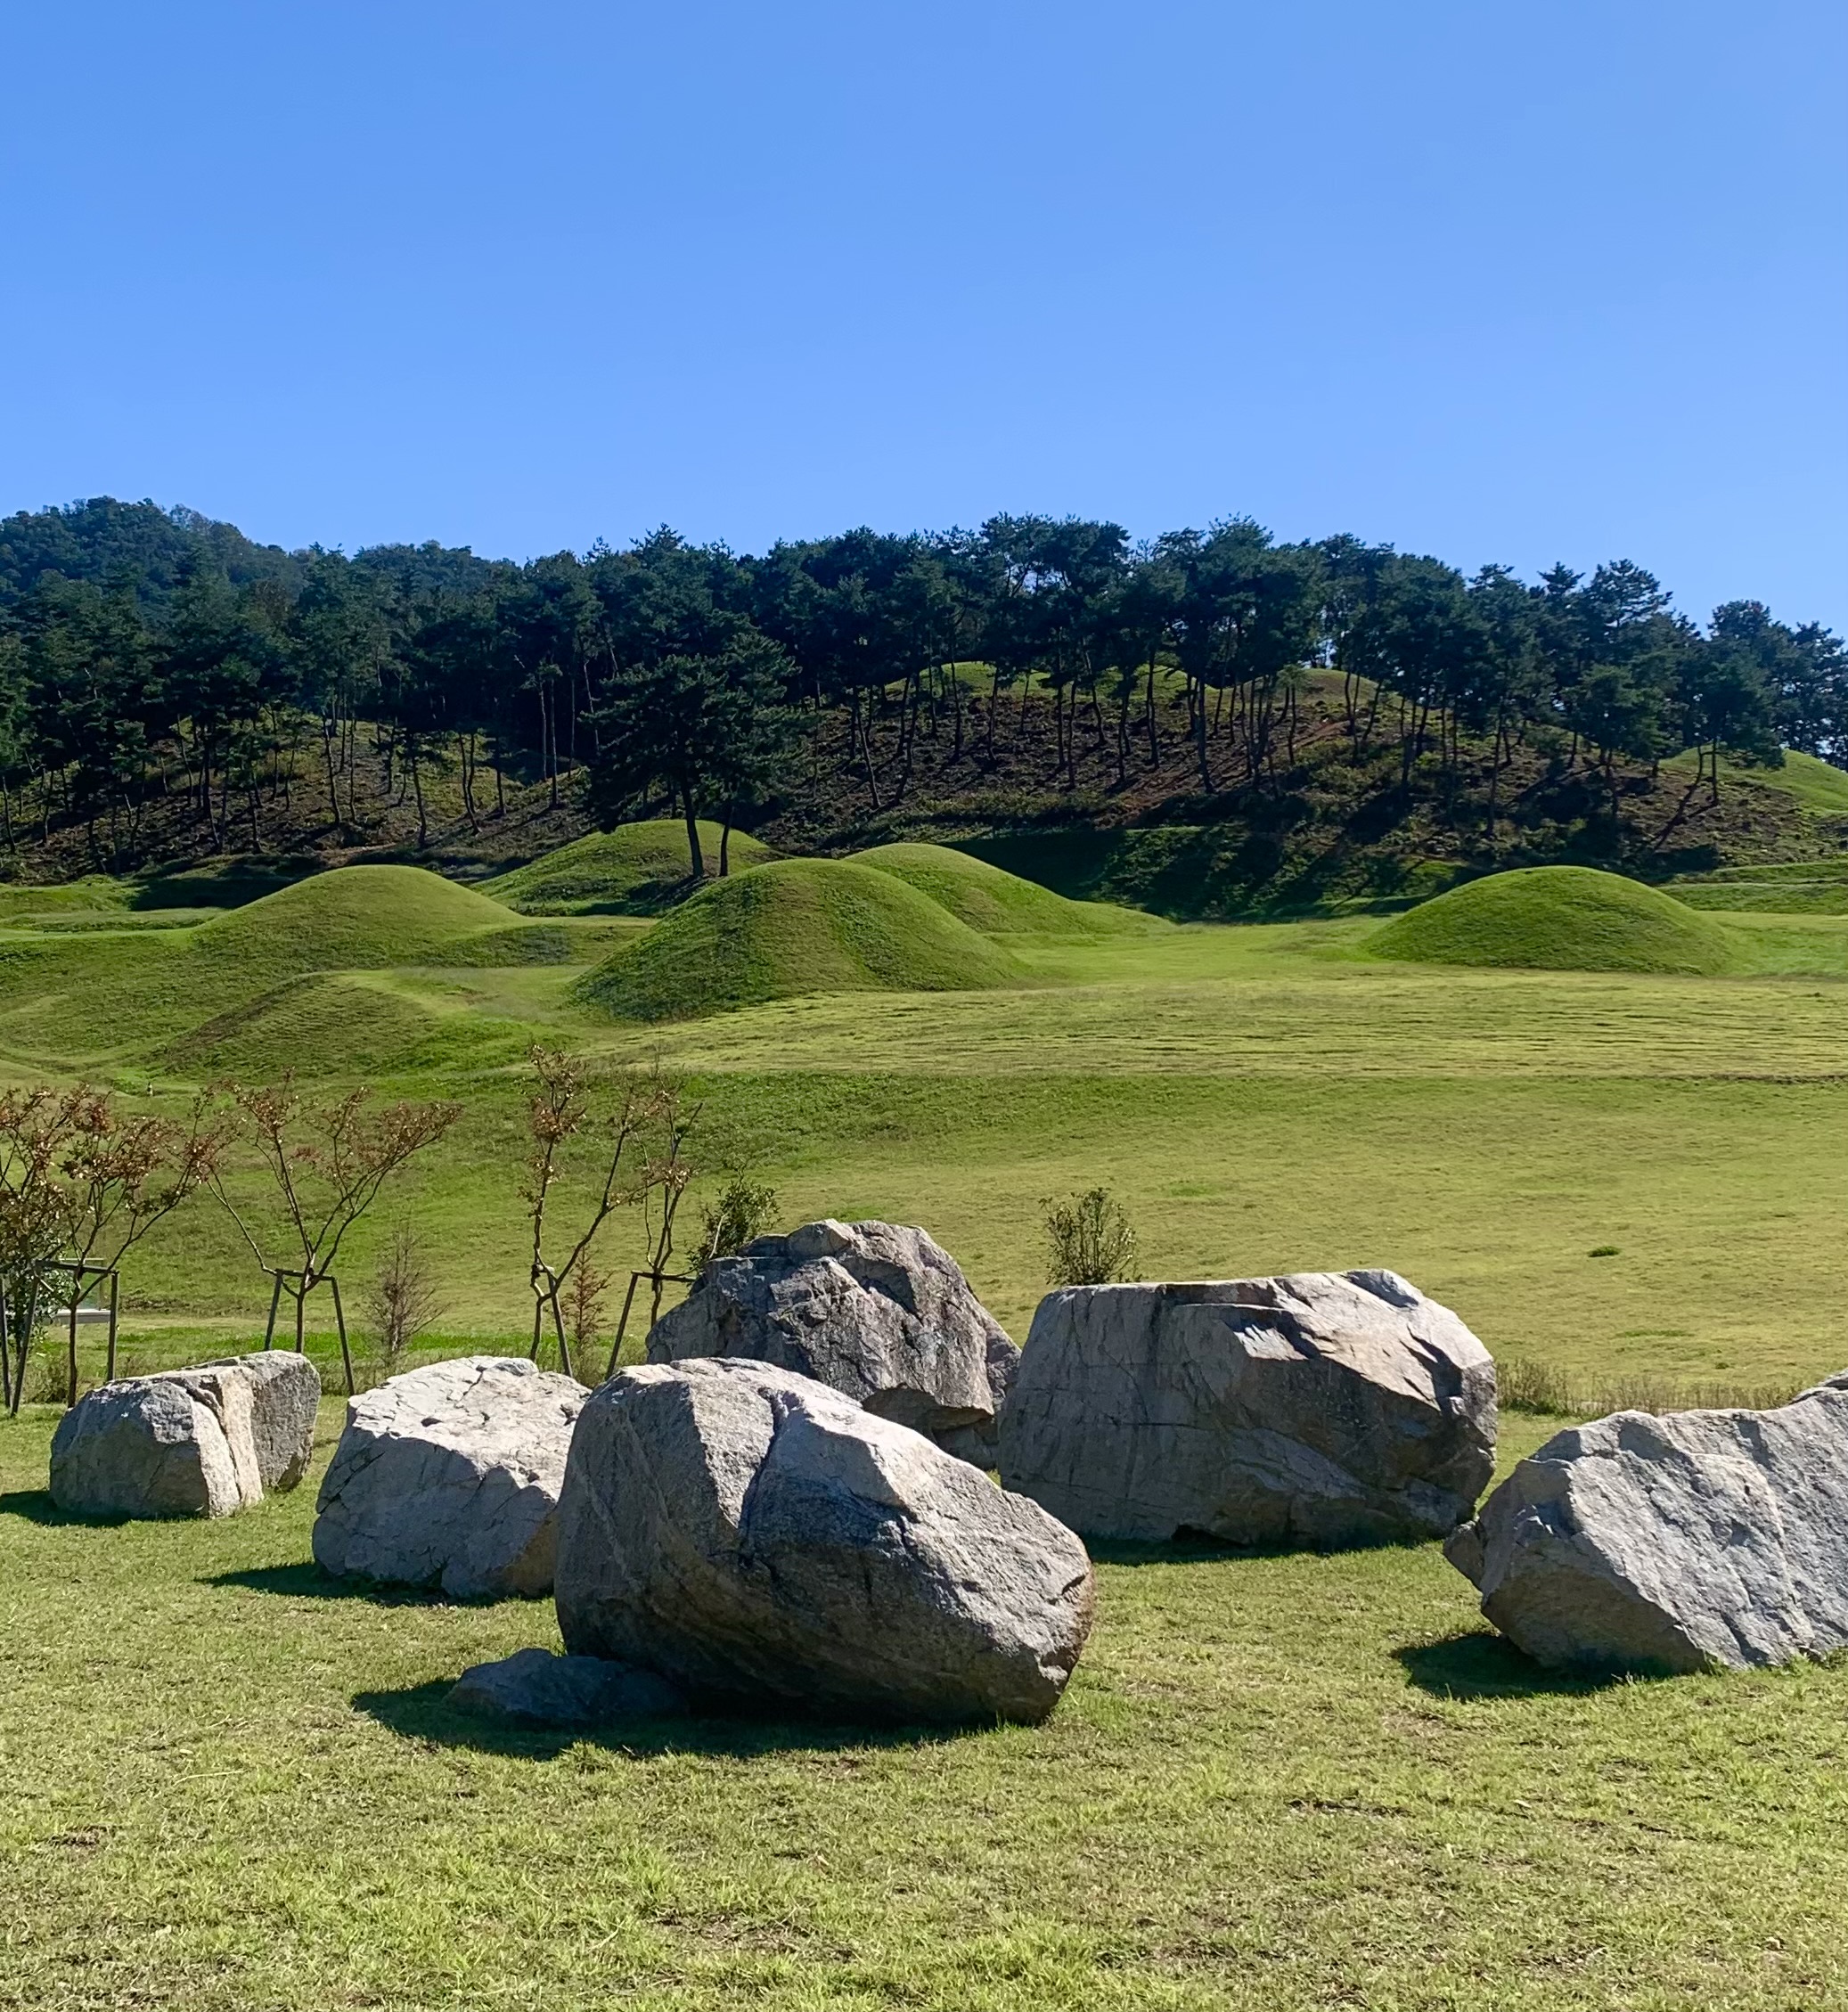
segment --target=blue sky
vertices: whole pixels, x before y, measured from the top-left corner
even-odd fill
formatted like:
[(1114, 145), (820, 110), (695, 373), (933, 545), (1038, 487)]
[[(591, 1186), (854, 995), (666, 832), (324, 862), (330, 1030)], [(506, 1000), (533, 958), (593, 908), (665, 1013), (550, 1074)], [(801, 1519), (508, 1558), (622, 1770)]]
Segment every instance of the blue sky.
[(1631, 558), (1656, 569), (1693, 613), (1741, 595), (1848, 630), (1848, 10), (1803, 0), (1473, 0), (1010, 4), (1010, 0), (631, 4), (0, 3), (0, 511), (99, 493), (184, 503), (286, 544), (433, 538), (513, 557), (632, 537), (660, 522), (742, 549), (853, 525), (943, 528), (1006, 510), (1110, 516), (1139, 534), (1247, 512), (1288, 537), (1347, 530), (1469, 565)]

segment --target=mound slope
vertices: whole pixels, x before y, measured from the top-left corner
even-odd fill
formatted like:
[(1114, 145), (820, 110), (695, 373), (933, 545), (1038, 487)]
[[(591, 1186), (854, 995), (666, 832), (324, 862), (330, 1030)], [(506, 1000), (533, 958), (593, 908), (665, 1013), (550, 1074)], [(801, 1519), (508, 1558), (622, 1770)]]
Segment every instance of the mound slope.
[(691, 1017), (804, 994), (847, 991), (984, 989), (1011, 983), (1021, 975), (1012, 958), (926, 896), (893, 875), (847, 862), (789, 860), (766, 864), (707, 886), (655, 925), (634, 948), (620, 951), (578, 983), (577, 995), (618, 1018), (646, 1020)]
[(257, 976), (320, 969), (365, 969), (442, 961), (460, 943), (478, 931), (507, 928), (507, 911), (487, 896), (422, 869), (393, 865), (363, 865), (331, 870), (291, 885), (200, 926), (192, 939), (196, 953)]
[[(484, 884), (494, 898), (527, 914), (591, 913), (654, 914), (686, 898), (691, 870), (691, 853), (683, 822), (654, 819), (588, 835)], [(749, 835), (734, 830), (729, 840), (728, 863), (733, 871), (747, 869), (771, 860), (772, 851)], [(708, 871), (716, 869), (722, 834), (719, 825), (702, 820), (698, 826)]]
[(1542, 867), (1503, 872), (1466, 884), (1428, 901), (1393, 921), (1367, 939), (1367, 954), (1397, 961), (1553, 969), (1715, 974), (1739, 969), (1743, 958), (1724, 927), (1658, 891), (1616, 874), (1576, 867)]
[(935, 901), (970, 928), (985, 935), (1098, 936), (1159, 924), (1104, 904), (1077, 902), (973, 855), (933, 843), (898, 841), (853, 854), (849, 863), (872, 868), (898, 879)]

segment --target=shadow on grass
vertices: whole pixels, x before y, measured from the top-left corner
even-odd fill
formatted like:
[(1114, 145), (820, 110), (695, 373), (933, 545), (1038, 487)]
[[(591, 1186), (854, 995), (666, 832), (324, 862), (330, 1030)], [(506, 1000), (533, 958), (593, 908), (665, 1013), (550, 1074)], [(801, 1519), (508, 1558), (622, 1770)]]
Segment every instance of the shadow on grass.
[(1547, 1669), (1505, 1638), (1488, 1630), (1472, 1630), (1434, 1641), (1402, 1647), (1393, 1652), (1413, 1684), (1434, 1696), (1460, 1699), (1514, 1698), (1543, 1696), (1590, 1695), (1626, 1682), (1649, 1680), (1617, 1671), (1568, 1673)]
[(310, 1560), (228, 1571), (207, 1576), (199, 1583), (217, 1587), (234, 1587), (290, 1597), (339, 1600), (356, 1600), (381, 1606), (452, 1606), (492, 1604), (488, 1602), (461, 1600), (435, 1590), (386, 1584), (355, 1576), (334, 1576)]
[(1167, 1541), (1084, 1540), (1088, 1554), (1095, 1564), (1130, 1567), (1157, 1566), (1344, 1557), (1419, 1549), (1427, 1539), (1410, 1542), (1394, 1538), (1361, 1539), (1317, 1544), (1301, 1541), (1242, 1544), (1185, 1530)]
[(396, 1690), (359, 1692), (351, 1699), (356, 1709), (402, 1737), (519, 1758), (552, 1759), (582, 1743), (639, 1757), (683, 1753), (745, 1759), (770, 1754), (926, 1746), (948, 1744), (989, 1728), (980, 1725), (963, 1727), (888, 1727), (702, 1716), (626, 1720), (597, 1726), (568, 1728), (531, 1727), (458, 1710), (447, 1702), (453, 1684), (440, 1681)]
[(49, 1492), (42, 1489), (0, 1493), (0, 1515), (11, 1515), (44, 1526), (102, 1526), (119, 1524), (127, 1519), (119, 1517), (91, 1518), (67, 1514), (57, 1508)]

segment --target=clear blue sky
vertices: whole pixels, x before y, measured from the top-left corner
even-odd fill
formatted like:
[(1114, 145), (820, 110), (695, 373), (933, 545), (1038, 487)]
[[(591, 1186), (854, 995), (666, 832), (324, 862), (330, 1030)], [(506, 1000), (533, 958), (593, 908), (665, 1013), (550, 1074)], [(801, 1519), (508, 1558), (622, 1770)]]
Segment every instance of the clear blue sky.
[(1693, 613), (1740, 595), (1848, 630), (1848, 14), (1838, 0), (778, 0), (626, 4), (0, 0), (0, 511), (101, 493), (184, 503), (285, 544), (437, 538), (513, 557), (630, 538), (660, 521), (744, 549), (853, 525), (942, 528), (1005, 510), (1112, 516), (1138, 534), (1248, 512), (1287, 537), (1346, 530), (1472, 565), (1631, 557), (1657, 571)]

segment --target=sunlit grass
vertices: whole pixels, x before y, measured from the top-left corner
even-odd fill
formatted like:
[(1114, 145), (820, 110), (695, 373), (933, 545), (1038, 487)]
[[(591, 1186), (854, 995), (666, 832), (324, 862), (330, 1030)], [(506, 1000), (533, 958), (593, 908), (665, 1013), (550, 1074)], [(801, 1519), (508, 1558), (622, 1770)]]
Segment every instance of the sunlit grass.
[[(446, 1712), (442, 1691), (465, 1664), (557, 1636), (545, 1604), (476, 1607), (339, 1596), (307, 1564), (312, 1487), (220, 1525), (65, 1525), (43, 1495), (50, 1411), (0, 1428), (0, 2008), (939, 2008), (941, 2012), (1245, 2008), (1790, 2012), (1848, 2004), (1831, 1895), (1844, 1877), (1843, 1668), (1654, 1684), (1555, 1685), (1484, 1630), (1468, 1588), (1430, 1546), (1327, 1557), (1110, 1553), (1100, 1561), (1099, 1628), (1067, 1701), (1048, 1725), (939, 1738), (696, 1724), (630, 1741), (497, 1737)], [(468, 1115), (357, 1233), (341, 1265), (352, 1306), (384, 1236), (404, 1220), (432, 1252), (446, 1305), (428, 1348), (520, 1345), (530, 1308), (520, 1202), (525, 1048), (538, 1037), (616, 1064), (677, 1067), (701, 1107), (692, 1211), (724, 1172), (748, 1166), (778, 1189), (781, 1217), (881, 1215), (929, 1226), (1018, 1337), (1043, 1288), (1044, 1201), (1102, 1182), (1125, 1202), (1153, 1277), (1389, 1264), (1460, 1311), (1537, 1400), (1730, 1387), (1777, 1393), (1848, 1363), (1837, 1309), (1848, 1177), (1848, 926), (1830, 918), (1727, 917), (1750, 977), (1698, 977), (1427, 968), (1368, 961), (1372, 920), (1005, 936), (1018, 976), (994, 992), (823, 994), (640, 1029), (598, 1014), (574, 988), (626, 919), (473, 925), (432, 945), (421, 923), (369, 969), (315, 971), (296, 939), (238, 960), (199, 954), (200, 931), (12, 936), (0, 942), (0, 1073), (97, 1074), (166, 1108), (223, 1075), (461, 1099)], [(226, 1217), (200, 1204), (157, 1231), (127, 1279), (130, 1362), (193, 1360), (255, 1340), (268, 1292)], [(602, 1261), (618, 1272), (640, 1256), (639, 1226), (619, 1214)], [(1552, 1428), (1509, 1417), (1505, 1456)]]

